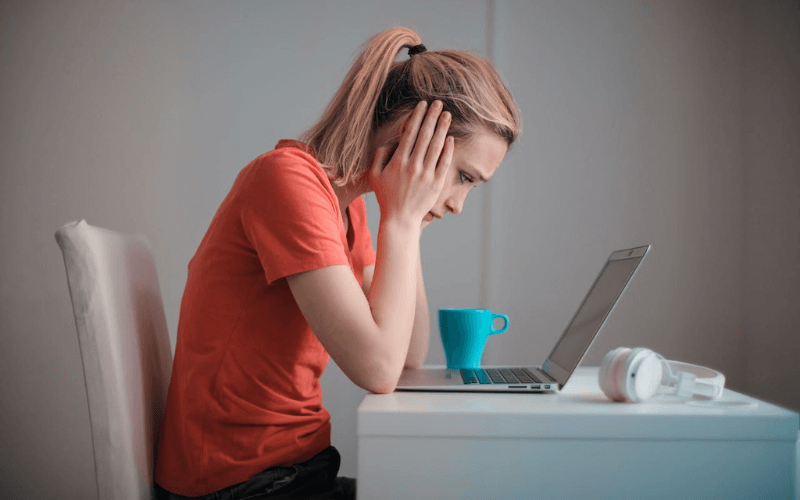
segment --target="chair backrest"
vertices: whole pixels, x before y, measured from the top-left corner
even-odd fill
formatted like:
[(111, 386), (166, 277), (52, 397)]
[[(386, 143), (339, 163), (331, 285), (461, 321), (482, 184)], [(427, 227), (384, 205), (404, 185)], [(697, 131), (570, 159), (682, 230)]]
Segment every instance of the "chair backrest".
[(82, 220), (64, 225), (54, 234), (63, 254), (79, 341), (88, 399), (98, 495), (99, 500), (118, 499), (153, 499), (153, 479), (157, 446), (165, 409), (167, 390), (171, 374), (172, 357), (163, 305), (154, 262), (148, 241), (142, 235), (130, 235), (91, 226)]

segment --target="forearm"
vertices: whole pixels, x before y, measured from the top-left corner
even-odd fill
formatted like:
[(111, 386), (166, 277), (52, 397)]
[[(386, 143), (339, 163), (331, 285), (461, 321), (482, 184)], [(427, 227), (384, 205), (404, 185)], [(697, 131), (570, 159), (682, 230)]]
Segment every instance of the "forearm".
[(407, 358), (415, 321), (418, 295), (417, 277), (419, 264), (419, 229), (412, 224), (407, 224), (399, 220), (381, 220), (378, 234), (376, 262), (373, 279), (367, 298), (375, 323), (379, 330), (380, 340), (376, 354), (386, 377), (396, 383)]
[(418, 257), (416, 281), (416, 305), (413, 328), (407, 356), (405, 366), (409, 368), (418, 368), (422, 365), (426, 358), (429, 346), (430, 334), (430, 322), (429, 309), (425, 289), (421, 261)]

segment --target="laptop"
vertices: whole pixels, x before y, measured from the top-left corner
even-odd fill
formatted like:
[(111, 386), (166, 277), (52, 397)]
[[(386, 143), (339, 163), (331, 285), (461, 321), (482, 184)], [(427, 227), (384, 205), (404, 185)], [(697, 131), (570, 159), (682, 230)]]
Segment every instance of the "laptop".
[(419, 369), (404, 369), (397, 386), (398, 391), (506, 392), (555, 393), (563, 388), (595, 339), (650, 248), (646, 245), (612, 252), (571, 320), (542, 366), (492, 366), (475, 369), (454, 369), (423, 367)]

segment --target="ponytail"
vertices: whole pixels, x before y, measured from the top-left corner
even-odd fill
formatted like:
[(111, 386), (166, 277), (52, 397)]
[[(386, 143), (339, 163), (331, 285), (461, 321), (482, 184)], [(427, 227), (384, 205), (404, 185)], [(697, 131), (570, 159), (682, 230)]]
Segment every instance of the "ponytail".
[(347, 75), (317, 124), (303, 134), (301, 139), (312, 149), (318, 160), (339, 185), (344, 185), (367, 169), (369, 160), (366, 156), (371, 135), (375, 104), (383, 88), (390, 69), (400, 51), (422, 43), (418, 34), (411, 29), (399, 27), (386, 30), (371, 38)]

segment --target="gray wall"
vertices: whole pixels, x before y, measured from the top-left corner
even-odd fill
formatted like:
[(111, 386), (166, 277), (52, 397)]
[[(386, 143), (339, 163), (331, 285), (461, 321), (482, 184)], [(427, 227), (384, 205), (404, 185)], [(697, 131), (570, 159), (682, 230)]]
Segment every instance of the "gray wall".
[(800, 411), (800, 268), (800, 98), (800, 1), (747, 4), (745, 11), (743, 87), (742, 112), (743, 119), (742, 158), (744, 169), (745, 238), (742, 245), (745, 257), (744, 280), (745, 299), (743, 311), (746, 340), (744, 347), (748, 392)]
[[(732, 388), (799, 410), (800, 299), (800, 109), (800, 28), (797, 2), (573, 2), (472, 1), (468, 2), (99, 2), (0, 2), (0, 193), (1, 197), (0, 286), (0, 490), (10, 497), (94, 498), (93, 468), (85, 391), (63, 264), (52, 233), (66, 221), (82, 218), (95, 225), (146, 234), (153, 243), (173, 345), (188, 261), (240, 167), (282, 138), (296, 136), (317, 119), (364, 40), (382, 28), (405, 24), (418, 30), (429, 49), (458, 47), (493, 55), (522, 109), (526, 131), (490, 184), (475, 189), (462, 215), (435, 222), (423, 235), (423, 262), (432, 312), (444, 306), (487, 307), (511, 314), (512, 327), (488, 346), (486, 362), (543, 360), (611, 249), (650, 242), (653, 250), (585, 361), (595, 365), (606, 350), (619, 345), (648, 346), (670, 357), (722, 369)], [(344, 454), (342, 474), (355, 475), (355, 409), (363, 394), (331, 363), (324, 377), (324, 401), (333, 414), (333, 442)], [(428, 363), (443, 363), (442, 346), (434, 339)], [(374, 231), (380, 218), (373, 196), (367, 202)]]
[(712, 365), (728, 375), (732, 387), (742, 388), (742, 303), (743, 177), (741, 161), (741, 11), (710, 2), (519, 2), (498, 3), (498, 23), (509, 36), (498, 36), (498, 63), (505, 71), (526, 118), (524, 137), (493, 187), (491, 305), (506, 309), (525, 329), (497, 340), (493, 353), (499, 358), (543, 358), (561, 333), (609, 253), (614, 249), (651, 243), (650, 254), (584, 361), (596, 365), (610, 348), (621, 346), (648, 346), (668, 358)]

